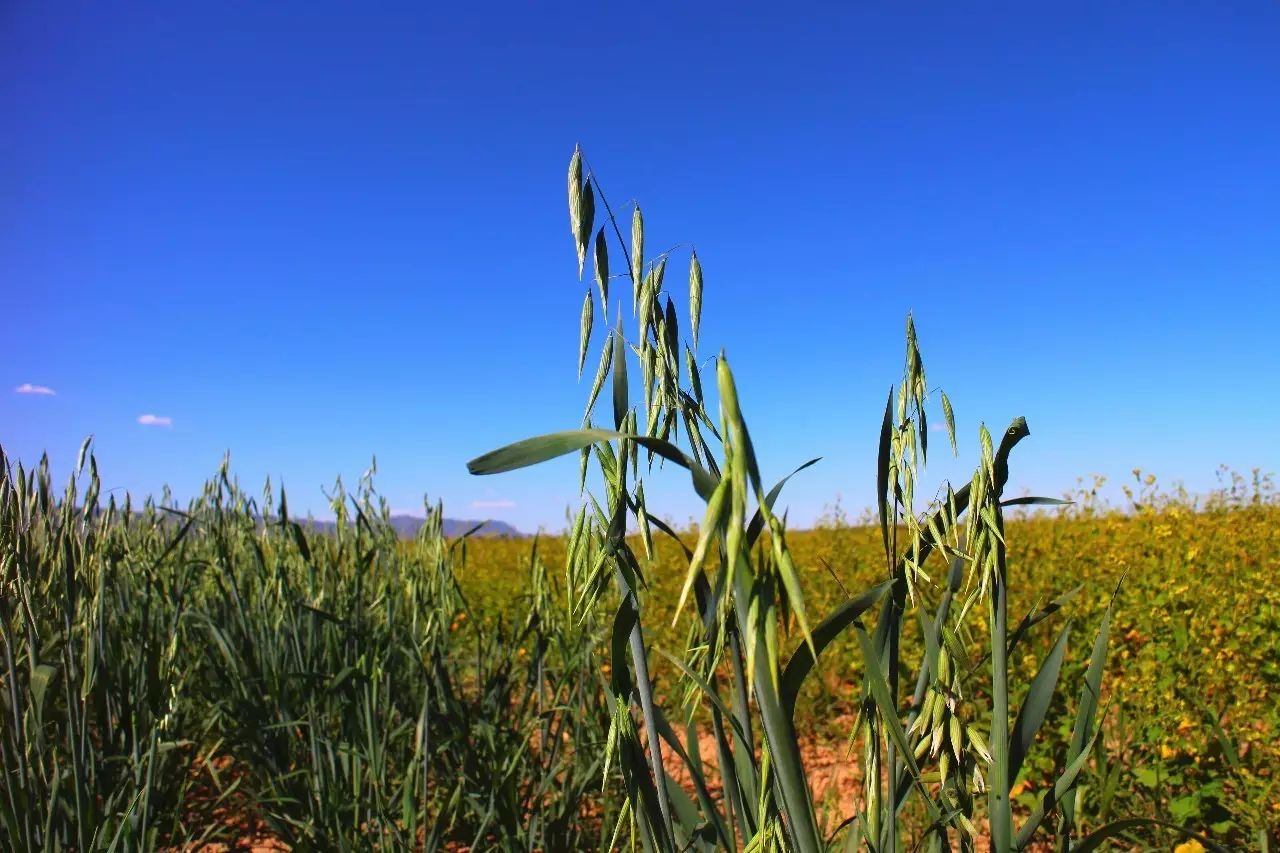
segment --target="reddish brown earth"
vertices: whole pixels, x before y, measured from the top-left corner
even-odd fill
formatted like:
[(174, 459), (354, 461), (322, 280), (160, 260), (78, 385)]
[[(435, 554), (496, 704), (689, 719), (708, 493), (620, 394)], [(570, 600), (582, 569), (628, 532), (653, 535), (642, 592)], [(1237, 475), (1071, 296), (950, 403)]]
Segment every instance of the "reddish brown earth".
[(198, 759), (192, 764), (190, 772), (193, 785), (186, 798), (186, 825), (197, 828), (207, 837), (233, 839), (166, 847), (161, 850), (188, 853), (268, 853), (290, 850), (288, 846), (272, 836), (265, 822), (252, 816), (251, 804), (247, 796), (237, 791), (219, 801), (219, 791), (231, 788), (244, 776), (244, 771), (236, 767), (230, 756), (220, 756), (207, 761)]
[[(223, 791), (245, 774), (236, 768), (230, 758), (226, 756), (193, 765), (194, 787), (188, 798), (188, 825), (210, 830), (209, 835), (223, 840), (169, 847), (163, 850), (190, 853), (275, 853), (292, 849), (286, 843), (272, 836), (265, 822), (253, 817), (249, 797), (236, 793), (218, 802), (218, 787), (211, 777), (216, 774)], [(845, 742), (801, 732), (800, 747), (821, 825), (832, 829), (846, 817), (855, 813), (862, 795), (862, 778), (858, 765), (858, 756), (849, 754)], [(709, 730), (699, 735), (699, 750), (712, 798), (718, 802), (722, 794), (714, 736)], [(687, 769), (679, 757), (667, 746), (664, 750), (664, 765), (673, 778), (693, 796), (695, 792)], [(983, 833), (986, 827), (980, 824), (975, 849), (980, 853), (989, 853), (989, 844)], [(464, 843), (448, 842), (443, 849), (451, 853), (471, 853), (471, 848)], [(837, 729), (851, 730), (854, 720), (841, 718)], [(1052, 845), (1032, 844), (1031, 851), (1052, 851)]]

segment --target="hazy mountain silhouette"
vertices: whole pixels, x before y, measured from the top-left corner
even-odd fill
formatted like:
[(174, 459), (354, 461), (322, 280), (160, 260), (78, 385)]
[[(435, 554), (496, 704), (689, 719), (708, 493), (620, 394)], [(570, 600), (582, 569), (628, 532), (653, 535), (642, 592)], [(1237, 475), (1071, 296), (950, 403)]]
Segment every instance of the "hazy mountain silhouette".
[[(525, 535), (510, 524), (496, 520), (473, 520), (445, 518), (442, 522), (443, 534), (447, 537), (456, 537), (480, 527), (471, 536), (476, 537), (506, 537), (519, 538)], [(425, 518), (404, 514), (392, 514), (387, 521), (400, 539), (413, 539), (425, 524)], [(305, 529), (330, 535), (336, 531), (336, 522), (331, 520), (306, 519), (294, 516), (289, 519)], [(181, 524), (185, 511), (171, 514), (160, 508), (161, 524)], [(262, 516), (254, 515), (258, 524), (278, 524), (278, 518), (269, 515), (265, 520)], [(145, 514), (140, 510), (135, 510), (132, 514), (134, 518), (141, 518)], [(95, 516), (106, 510), (100, 506), (91, 514)], [(354, 518), (348, 523), (355, 524)]]
[[(503, 537), (519, 537), (524, 535), (511, 525), (501, 521), (491, 520), (467, 520), (445, 518), (442, 524), (445, 537), (456, 537), (482, 525), (472, 536)], [(413, 539), (425, 523), (426, 519), (406, 514), (399, 514), (388, 517), (390, 525), (401, 539)], [(297, 519), (302, 526), (319, 532), (333, 533), (337, 523), (330, 521), (306, 520)]]

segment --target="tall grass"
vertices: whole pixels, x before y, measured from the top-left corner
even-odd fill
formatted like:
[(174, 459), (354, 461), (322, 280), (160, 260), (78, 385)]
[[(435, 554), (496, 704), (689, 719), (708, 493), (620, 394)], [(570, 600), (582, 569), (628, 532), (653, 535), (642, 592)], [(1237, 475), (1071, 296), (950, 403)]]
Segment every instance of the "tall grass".
[(597, 619), (571, 619), (534, 545), (525, 561), (529, 593), (502, 624), (478, 627), (454, 574), (465, 567), (466, 540), (443, 537), (438, 506), (415, 541), (402, 548), (366, 481), (354, 497), (336, 492), (337, 535), (317, 535), (289, 517), (284, 493), (274, 507), (269, 485), (260, 505), (222, 471), (189, 506), (100, 504), (96, 461), (86, 445), (78, 474), (58, 497), (45, 460), (32, 472), (6, 463), (0, 476), (0, 518), (4, 587), (0, 623), (3, 638), (0, 845), (7, 850), (143, 850), (266, 837), (300, 850), (436, 849), (443, 844), (512, 850), (582, 849), (597, 846), (616, 809), (598, 790), (608, 715), (593, 655), (603, 638)]
[[(1058, 607), (1011, 615), (1004, 509), (1056, 500), (1004, 497), (1012, 450), (1030, 431), (1018, 417), (996, 438), (982, 424), (978, 430), (979, 459), (971, 480), (923, 510), (915, 505), (918, 472), (928, 457), (928, 411), (940, 407), (953, 453), (958, 439), (950, 400), (928, 384), (913, 322), (908, 317), (903, 377), (885, 403), (877, 459), (878, 519), (884, 551), (883, 581), (819, 617), (806, 609), (800, 570), (787, 543), (786, 525), (773, 509), (788, 476), (767, 491), (726, 354), (714, 359), (718, 417), (712, 416), (697, 354), (704, 276), (695, 252), (688, 267), (688, 339), (682, 339), (674, 300), (664, 285), (669, 253), (645, 258), (643, 215), (634, 207), (629, 247), (595, 177), (575, 148), (568, 174), (569, 213), (580, 278), (590, 248), (603, 318), (617, 308), (618, 321), (606, 328), (581, 428), (525, 440), (481, 456), (468, 465), (474, 474), (500, 473), (574, 452), (582, 454), (580, 486), (588, 496), (569, 539), (568, 579), (580, 613), (614, 602), (609, 756), (622, 770), (627, 807), (616, 832), (632, 831), (647, 851), (736, 849), (817, 851), (836, 846), (876, 850), (973, 848), (980, 831), (994, 850), (1010, 851), (1050, 837), (1060, 850), (1089, 850), (1135, 825), (1119, 821), (1079, 838), (1075, 818), (1076, 785), (1097, 741), (1112, 606), (1093, 629), (1089, 665), (1077, 692), (1070, 748), (1060, 757), (1056, 782), (1022, 820), (1016, 820), (1009, 793), (1054, 700), (1072, 625), (1067, 621), (1029, 686), (1011, 684), (1009, 655), (1030, 632), (1061, 618)], [(833, 828), (820, 827), (796, 733), (796, 697), (822, 654), (840, 636), (852, 633), (861, 652), (860, 712), (850, 738), (861, 745), (864, 791), (858, 811)], [(665, 710), (658, 700), (645, 624), (644, 563), (625, 535), (630, 526), (648, 551), (654, 531), (679, 539), (645, 504), (644, 480), (656, 463), (683, 468), (706, 509), (694, 546), (680, 542), (688, 562), (678, 607), (693, 610), (685, 656), (667, 656), (679, 673), (687, 700)], [(583, 302), (578, 367), (581, 374), (594, 340), (595, 295), (588, 285)], [(699, 723), (714, 732), (715, 770), (703, 763), (696, 738)], [(630, 282), (633, 332), (623, 326), (615, 279)], [(592, 416), (607, 382), (613, 403), (601, 429)], [(609, 232), (616, 236), (622, 273), (610, 275)], [(967, 651), (971, 637), (986, 637), (987, 652), (976, 660)], [(918, 632), (920, 655), (903, 655), (906, 632)], [(627, 368), (632, 357), (641, 369), (638, 400)], [(671, 776), (676, 764), (691, 781), (692, 795)], [(606, 212), (605, 225), (595, 230), (596, 197)]]
[[(0, 820), (9, 849), (131, 849), (152, 844), (183, 795), (181, 784), (166, 784), (175, 771), (177, 752), (187, 746), (175, 697), (184, 684), (174, 641), (186, 608), (193, 570), (188, 566), (161, 576), (153, 560), (130, 560), (134, 548), (157, 556), (175, 549), (186, 530), (170, 531), (158, 524), (128, 525), (129, 506), (99, 509), (96, 463), (90, 455), (88, 492), (80, 498), (74, 478), (60, 501), (55, 498), (45, 460), (32, 472), (5, 463), (0, 479), (0, 526), (3, 530), (3, 599), (0, 603), (0, 628), (4, 641), (4, 736), (0, 741), (5, 783), (0, 803)], [(87, 459), (82, 448), (78, 470)]]

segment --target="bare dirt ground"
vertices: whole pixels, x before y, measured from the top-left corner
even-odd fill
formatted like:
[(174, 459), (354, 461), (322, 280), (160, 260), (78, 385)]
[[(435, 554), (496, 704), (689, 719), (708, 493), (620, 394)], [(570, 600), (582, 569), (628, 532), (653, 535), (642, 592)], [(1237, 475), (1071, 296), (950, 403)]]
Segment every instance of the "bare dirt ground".
[[(287, 844), (272, 835), (265, 823), (251, 816), (251, 805), (247, 796), (235, 793), (220, 800), (209, 774), (211, 770), (218, 774), (224, 789), (234, 783), (239, 775), (229, 758), (223, 757), (192, 769), (198, 778), (188, 803), (189, 811), (188, 825), (208, 829), (222, 840), (164, 848), (168, 851), (187, 853), (275, 853), (292, 850)], [(820, 823), (825, 832), (830, 832), (845, 818), (855, 813), (862, 797), (862, 778), (857, 754), (850, 755), (845, 741), (803, 732), (800, 736), (801, 755), (806, 767)], [(714, 735), (707, 730), (700, 734), (698, 743), (701, 760), (709, 782), (709, 792), (717, 803), (722, 795)], [(669, 773), (693, 797), (695, 793), (687, 768), (668, 746), (664, 751), (664, 763)], [(984, 825), (980, 822), (975, 847), (978, 853), (988, 853), (989, 847)], [(450, 843), (443, 848), (450, 853), (472, 853), (466, 844)], [(839, 719), (837, 729), (852, 729), (854, 720)], [(1029, 849), (1034, 851), (1052, 851), (1052, 845), (1034, 844)]]
[(247, 796), (237, 791), (220, 798), (219, 791), (231, 788), (245, 774), (234, 765), (230, 757), (222, 756), (211, 760), (194, 762), (190, 770), (193, 786), (186, 799), (187, 810), (186, 823), (207, 836), (228, 837), (233, 841), (214, 841), (163, 848), (166, 852), (199, 853), (272, 853), (291, 850), (286, 844), (274, 837), (264, 822), (252, 816), (251, 804)]

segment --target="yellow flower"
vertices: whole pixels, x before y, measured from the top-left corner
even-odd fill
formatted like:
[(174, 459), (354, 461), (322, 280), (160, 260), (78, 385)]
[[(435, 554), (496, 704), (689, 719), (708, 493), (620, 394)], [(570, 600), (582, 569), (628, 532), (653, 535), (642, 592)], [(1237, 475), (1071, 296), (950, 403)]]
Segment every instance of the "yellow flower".
[(1192, 839), (1175, 846), (1174, 853), (1204, 853), (1205, 849), (1197, 840)]
[(1177, 756), (1177, 750), (1171, 747), (1166, 744), (1162, 744), (1160, 748), (1160, 754), (1163, 759), (1167, 760)]

